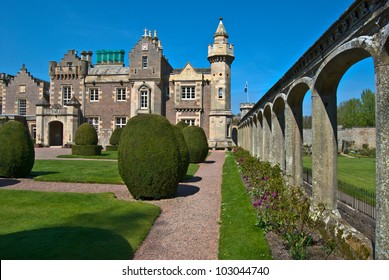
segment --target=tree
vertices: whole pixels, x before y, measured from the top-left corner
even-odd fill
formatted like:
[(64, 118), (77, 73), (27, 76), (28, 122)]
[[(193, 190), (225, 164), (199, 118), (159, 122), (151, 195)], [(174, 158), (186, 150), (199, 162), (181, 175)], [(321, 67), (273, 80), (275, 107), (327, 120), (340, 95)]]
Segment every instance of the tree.
[(343, 126), (346, 128), (350, 128), (354, 126), (360, 126), (361, 122), (361, 102), (358, 98), (354, 98), (347, 101), (344, 101), (340, 103), (337, 110), (337, 114), (338, 124)]
[(375, 94), (369, 89), (367, 89), (362, 92), (361, 98), (362, 102), (362, 114), (363, 122), (364, 120), (363, 126), (371, 127), (375, 127)]
[(354, 126), (367, 127), (375, 127), (375, 94), (371, 90), (367, 89), (361, 93), (361, 99), (354, 98), (340, 103), (337, 110), (337, 116), (338, 124), (343, 126), (346, 128), (350, 128)]

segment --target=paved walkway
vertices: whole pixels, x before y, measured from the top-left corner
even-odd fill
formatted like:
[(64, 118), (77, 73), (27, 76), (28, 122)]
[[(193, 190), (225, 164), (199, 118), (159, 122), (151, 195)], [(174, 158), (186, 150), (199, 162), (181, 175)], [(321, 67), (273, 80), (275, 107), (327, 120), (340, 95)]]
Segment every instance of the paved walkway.
[[(218, 249), (221, 194), (221, 180), (225, 154), (224, 151), (213, 151), (205, 163), (201, 163), (198, 171), (192, 179), (179, 185), (176, 198), (148, 202), (159, 206), (162, 210), (161, 216), (157, 219), (148, 236), (135, 254), (134, 259), (171, 260), (173, 259), (188, 260), (217, 259)], [(29, 179), (12, 179), (0, 178), (0, 188), (36, 190), (62, 192), (113, 192), (118, 199), (133, 200), (125, 185), (93, 184), (40, 182)], [(54, 159), (58, 155), (70, 153), (70, 149), (37, 148), (36, 153), (36, 159)]]

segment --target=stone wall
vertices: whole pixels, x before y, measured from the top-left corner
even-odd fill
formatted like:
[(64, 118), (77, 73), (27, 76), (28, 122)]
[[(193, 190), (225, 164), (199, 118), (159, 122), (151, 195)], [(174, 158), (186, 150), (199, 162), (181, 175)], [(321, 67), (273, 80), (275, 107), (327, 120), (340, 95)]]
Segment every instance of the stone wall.
[[(361, 149), (363, 144), (367, 144), (369, 148), (376, 148), (376, 129), (373, 127), (355, 127), (348, 129), (338, 129), (338, 150), (341, 150), (343, 141), (350, 141), (355, 143), (349, 148), (356, 149)], [(312, 129), (303, 129), (303, 141), (304, 145), (312, 145)]]

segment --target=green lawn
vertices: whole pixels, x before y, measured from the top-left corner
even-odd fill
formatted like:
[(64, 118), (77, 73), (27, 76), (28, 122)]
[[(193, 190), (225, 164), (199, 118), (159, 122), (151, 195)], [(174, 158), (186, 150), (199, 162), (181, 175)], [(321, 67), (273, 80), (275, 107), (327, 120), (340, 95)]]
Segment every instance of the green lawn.
[(140, 202), (131, 202), (116, 200), (112, 194), (96, 194), (58, 193), (12, 190), (0, 190), (0, 219), (0, 259), (74, 259), (78, 260), (85, 259), (132, 259), (134, 253), (147, 235), (153, 223), (160, 213), (160, 208), (152, 205)]
[[(118, 184), (124, 184), (119, 174), (117, 161), (93, 160), (36, 160), (32, 172), (33, 179), (38, 181), (61, 182), (97, 183)], [(187, 173), (187, 179), (193, 177), (199, 167), (199, 164), (190, 164)]]
[[(365, 189), (374, 193), (376, 188), (376, 160), (372, 158), (351, 158), (340, 156), (338, 158), (338, 181), (339, 181), (348, 185), (354, 186)], [(304, 157), (303, 163), (304, 167), (310, 170), (312, 169), (312, 161), (310, 157)]]
[(248, 195), (244, 187), (233, 156), (228, 151), (223, 168), (222, 189), (221, 222), (219, 244), (219, 259), (226, 260), (272, 259), (269, 247), (261, 229), (256, 226), (257, 221), (255, 213)]
[(91, 160), (36, 160), (32, 172), (33, 179), (40, 181), (63, 182), (95, 183), (124, 184), (119, 174), (117, 161)]

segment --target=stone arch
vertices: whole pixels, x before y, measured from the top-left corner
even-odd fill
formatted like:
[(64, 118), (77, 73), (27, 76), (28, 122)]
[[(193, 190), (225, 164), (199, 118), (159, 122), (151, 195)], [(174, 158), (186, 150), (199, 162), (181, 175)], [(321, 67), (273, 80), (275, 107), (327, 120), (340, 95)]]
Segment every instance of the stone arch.
[(63, 123), (59, 121), (52, 121), (48, 123), (49, 131), (49, 146), (63, 146)]
[(291, 86), (287, 94), (286, 100), (287, 99), (285, 111), (285, 136), (286, 158), (286, 172), (288, 175), (289, 184), (294, 185), (303, 185), (303, 112), (302, 108), (305, 95), (311, 89), (313, 80), (308, 77), (304, 77), (295, 81)]
[(337, 183), (337, 106), (336, 93), (340, 80), (350, 67), (356, 63), (368, 57), (375, 57), (373, 46), (374, 44), (371, 37), (362, 36), (340, 46), (331, 53), (324, 61), (317, 72), (316, 78), (313, 83), (312, 96), (312, 174), (313, 207), (317, 207), (321, 202), (330, 210), (336, 210), (337, 206), (336, 197)]
[(282, 93), (277, 95), (273, 102), (272, 109), (272, 147), (273, 153), (272, 155), (273, 163), (278, 164), (282, 170), (285, 170), (285, 111), (285, 105), (286, 95)]

